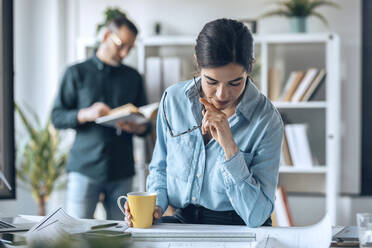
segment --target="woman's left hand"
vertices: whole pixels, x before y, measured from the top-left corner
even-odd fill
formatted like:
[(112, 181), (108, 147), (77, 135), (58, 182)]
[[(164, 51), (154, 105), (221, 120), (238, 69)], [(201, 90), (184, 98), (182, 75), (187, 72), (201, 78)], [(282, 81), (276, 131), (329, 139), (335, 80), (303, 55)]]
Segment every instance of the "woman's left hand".
[(226, 160), (230, 159), (237, 151), (238, 153), (238, 148), (233, 138), (229, 125), (227, 116), (223, 112), (219, 110), (212, 104), (205, 99), (200, 97), (200, 101), (205, 107), (205, 111), (203, 114), (202, 126), (201, 128), (203, 135), (209, 132), (212, 136), (221, 146), (224, 150)]

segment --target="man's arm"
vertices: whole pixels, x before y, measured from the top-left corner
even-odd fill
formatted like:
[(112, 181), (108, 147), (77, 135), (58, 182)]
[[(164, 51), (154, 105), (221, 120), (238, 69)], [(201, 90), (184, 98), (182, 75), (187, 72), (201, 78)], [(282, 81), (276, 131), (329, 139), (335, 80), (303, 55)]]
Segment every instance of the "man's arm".
[(51, 115), (52, 119), (52, 122), (55, 127), (60, 129), (75, 128), (79, 125), (77, 117), (79, 111), (77, 107), (77, 93), (76, 82), (74, 72), (75, 74), (73, 67), (68, 67), (63, 76), (60, 88), (57, 96), (55, 100)]

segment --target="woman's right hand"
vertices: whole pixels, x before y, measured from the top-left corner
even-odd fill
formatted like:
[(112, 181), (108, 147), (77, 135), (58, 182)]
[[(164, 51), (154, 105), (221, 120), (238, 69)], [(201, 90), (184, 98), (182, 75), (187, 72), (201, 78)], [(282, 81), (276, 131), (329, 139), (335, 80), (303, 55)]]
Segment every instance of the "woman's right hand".
[[(133, 227), (132, 218), (130, 211), (129, 205), (127, 201), (126, 201), (124, 205), (125, 215), (124, 221), (127, 226), (132, 227)], [(157, 220), (162, 217), (162, 210), (160, 206), (155, 206), (153, 217), (153, 223)]]

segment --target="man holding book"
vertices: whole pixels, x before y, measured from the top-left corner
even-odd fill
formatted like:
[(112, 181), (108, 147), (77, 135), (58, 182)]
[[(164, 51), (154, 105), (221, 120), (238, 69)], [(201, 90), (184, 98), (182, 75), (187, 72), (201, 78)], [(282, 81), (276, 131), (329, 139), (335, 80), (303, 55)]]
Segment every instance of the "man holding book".
[(52, 113), (52, 121), (56, 128), (64, 129), (71, 128), (76, 129), (76, 137), (69, 155), (67, 169), (69, 173), (67, 192), (67, 210), (72, 216), (80, 218), (92, 218), (101, 193), (105, 194), (104, 204), (107, 214), (107, 219), (121, 219), (121, 214), (116, 205), (117, 197), (131, 191), (132, 179), (134, 172), (134, 165), (132, 135), (145, 135), (150, 129), (148, 125), (131, 123), (118, 123), (117, 128), (120, 132), (113, 128), (96, 124), (95, 120), (99, 117), (109, 114), (111, 109), (130, 103), (138, 107), (147, 104), (141, 76), (136, 70), (121, 63), (134, 45), (138, 31), (134, 24), (124, 16), (112, 21), (108, 26), (102, 41), (95, 55), (91, 58), (81, 63), (68, 67), (63, 77), (60, 90), (56, 98)]

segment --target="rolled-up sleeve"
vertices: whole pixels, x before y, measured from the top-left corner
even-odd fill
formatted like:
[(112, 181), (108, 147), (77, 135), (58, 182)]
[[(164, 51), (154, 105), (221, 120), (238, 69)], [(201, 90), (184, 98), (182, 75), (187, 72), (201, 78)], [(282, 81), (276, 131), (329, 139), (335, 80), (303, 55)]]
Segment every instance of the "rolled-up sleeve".
[(270, 216), (274, 208), (275, 196), (275, 191), (277, 186), (280, 155), (283, 135), (283, 124), (278, 114), (274, 113), (271, 120), (268, 123), (265, 133), (254, 154), (250, 154), (240, 151), (228, 160), (223, 162), (219, 166), (222, 174), (228, 197), (233, 207), (248, 226), (253, 227), (261, 226)]
[(167, 183), (167, 178), (166, 169), (167, 165), (166, 160), (167, 153), (166, 144), (166, 124), (164, 120), (163, 109), (164, 94), (160, 104), (157, 119), (157, 132), (156, 130), (157, 138), (152, 159), (149, 165), (149, 174), (147, 178), (147, 182), (146, 187), (148, 192), (156, 192), (157, 194), (156, 204), (162, 208), (162, 213), (166, 210), (168, 206)]

